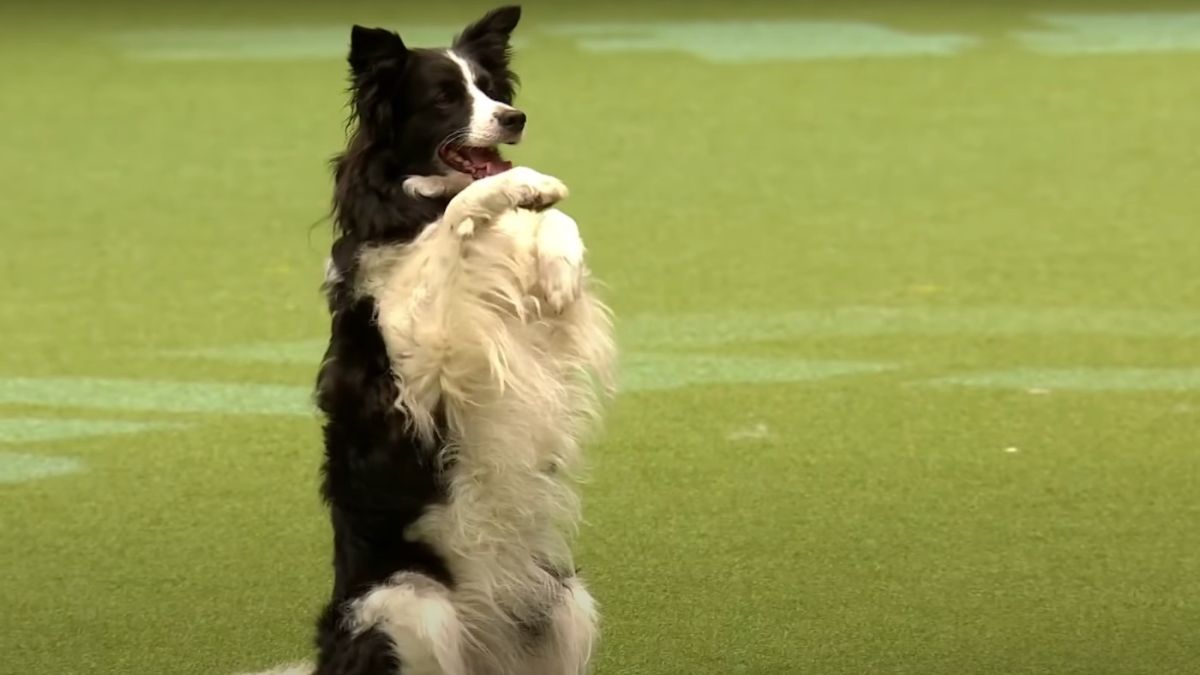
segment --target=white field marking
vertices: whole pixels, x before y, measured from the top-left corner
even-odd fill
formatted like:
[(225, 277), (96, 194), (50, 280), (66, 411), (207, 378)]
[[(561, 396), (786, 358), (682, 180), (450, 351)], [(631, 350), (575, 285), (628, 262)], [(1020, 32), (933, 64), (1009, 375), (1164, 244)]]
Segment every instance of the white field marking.
[[(117, 32), (108, 35), (108, 41), (130, 58), (154, 61), (273, 60), (344, 59), (349, 47), (349, 25), (331, 26), (283, 26), (268, 28), (185, 29), (167, 29)], [(405, 25), (401, 33), (406, 44), (412, 47), (445, 45), (462, 27), (449, 25)]]
[(319, 365), (327, 343), (321, 339), (278, 342), (263, 342), (222, 347), (168, 350), (158, 352), (159, 356), (204, 359), (231, 362), (295, 364), (312, 364), (314, 368)]
[(0, 378), (0, 403), (115, 410), (128, 410), (191, 413), (287, 415), (312, 415), (314, 410), (311, 400), (311, 388), (307, 386), (198, 382), (154, 381), (88, 378)]
[(79, 460), (72, 458), (0, 451), (0, 484), (14, 484), (42, 478), (76, 473), (84, 470), (84, 464)]
[[(679, 51), (716, 63), (739, 63), (772, 60), (797, 60), (955, 55), (979, 43), (974, 36), (952, 33), (909, 33), (868, 22), (783, 20), (779, 21), (724, 21), (609, 23), (565, 23), (548, 26), (549, 33), (576, 38), (583, 49), (594, 52)], [(330, 26), (282, 26), (269, 28), (175, 29), (128, 31), (108, 34), (108, 41), (131, 58), (160, 61), (263, 60), (341, 59), (347, 51), (348, 33), (344, 25)], [(1200, 50), (1200, 12), (1041, 14), (1035, 17), (1048, 27), (1041, 30), (1019, 31), (1012, 34), (1024, 48), (1043, 53), (1068, 54), (1125, 53)], [(402, 36), (410, 46), (443, 46), (461, 27), (450, 25), (405, 25)], [(520, 46), (525, 42), (518, 36), (514, 45)]]
[[(781, 21), (712, 21), (621, 23), (568, 23), (549, 26), (551, 34), (578, 38), (582, 49), (599, 52), (642, 51), (681, 51), (712, 62), (733, 63), (772, 60), (800, 60), (869, 57), (943, 56), (956, 54), (978, 43), (973, 36), (948, 33), (908, 33), (867, 22), (785, 20)], [(170, 29), (119, 32), (109, 35), (109, 41), (131, 58), (159, 61), (264, 60), (340, 59), (345, 57), (348, 40), (347, 27), (339, 26), (284, 26), (268, 28)], [(462, 28), (448, 25), (405, 25), (401, 34), (409, 46), (443, 46)], [(519, 36), (513, 39), (519, 49), (525, 41)]]
[(1191, 12), (1040, 14), (1034, 18), (1048, 27), (1042, 30), (1022, 31), (1013, 34), (1023, 47), (1036, 52), (1050, 54), (1086, 54), (1200, 51), (1200, 12)]
[(619, 344), (643, 349), (706, 348), (757, 342), (801, 339), (811, 337), (858, 337), (900, 335), (923, 336), (983, 336), (1016, 337), (1028, 335), (1107, 335), (1137, 337), (1200, 337), (1200, 313), (1115, 310), (1005, 308), (893, 308), (869, 306), (771, 312), (725, 312), (641, 315), (618, 321)]
[(1007, 453), (1011, 454), (1019, 452), (1019, 448), (1012, 446), (1008, 447), (1006, 447), (1004, 451)]
[(297, 662), (278, 666), (265, 671), (239, 673), (234, 675), (311, 675), (315, 669), (311, 663), (305, 662)]
[[(626, 353), (621, 359), (620, 389), (627, 392), (668, 390), (695, 385), (778, 383), (810, 381), (840, 376), (880, 372), (895, 368), (893, 364), (856, 361), (819, 361), (791, 358), (738, 356), (715, 354), (674, 354), (633, 350)], [(318, 363), (320, 348), (298, 349), (296, 343), (282, 343), (276, 352), (269, 345), (259, 344), (221, 349), (211, 348), (200, 351), (182, 352), (188, 356), (231, 361)], [(0, 379), (0, 402), (4, 401), (4, 384)]]
[(770, 437), (770, 431), (767, 425), (760, 422), (748, 428), (736, 430), (730, 433), (726, 436), (727, 440), (733, 441), (760, 440)]
[[(624, 349), (622, 386), (625, 391), (665, 390), (692, 385), (805, 381), (840, 375), (886, 370), (895, 366), (868, 362), (806, 362), (801, 360), (709, 354), (677, 355), (670, 353), (680, 349), (724, 350), (728, 346), (819, 337), (900, 335), (923, 336), (951, 336), (974, 335), (1016, 337), (1031, 335), (1107, 335), (1141, 337), (1200, 337), (1200, 313), (1118, 310), (987, 308), (983, 309), (844, 307), (827, 309), (773, 312), (729, 312), (641, 315), (619, 320), (619, 344)], [(1059, 388), (1118, 388), (1196, 388), (1186, 372), (1167, 375), (1154, 371), (1125, 373), (1088, 369), (1088, 373), (1066, 377), (1068, 387), (1019, 373), (1016, 381), (996, 381), (991, 385), (1025, 389), (1030, 395), (1046, 395)], [(295, 342), (255, 344), (170, 352), (163, 355), (231, 361), (319, 364), (325, 343), (320, 339)], [(985, 386), (968, 373), (962, 385)], [(932, 381), (937, 384), (955, 384), (955, 377)]]
[(622, 391), (662, 391), (697, 385), (761, 384), (806, 382), (844, 376), (877, 373), (894, 368), (893, 364), (853, 361), (822, 361), (784, 358), (693, 354), (672, 354), (633, 352), (622, 358), (619, 386)]
[(312, 664), (305, 662), (299, 662), (288, 664), (280, 665), (265, 671), (249, 672), (235, 674), (238, 675), (311, 675), (315, 670)]
[[(618, 318), (618, 342), (623, 349), (635, 351), (670, 351), (680, 348), (718, 348), (749, 343), (801, 339), (811, 337), (856, 337), (893, 335), (940, 336), (1109, 335), (1135, 337), (1200, 337), (1200, 313), (1115, 310), (988, 308), (981, 309), (852, 307), (817, 310), (796, 310), (773, 312), (747, 312), (741, 311), (671, 314), (644, 314)], [(326, 343), (322, 339), (244, 345), (159, 352), (163, 356), (197, 358), (236, 362), (319, 364)]]
[(577, 39), (582, 50), (597, 52), (673, 51), (682, 52), (714, 63), (741, 63), (772, 60), (805, 60), (872, 57), (945, 56), (957, 54), (977, 43), (978, 39), (967, 35), (948, 33), (921, 34), (904, 32), (869, 22), (798, 20), (759, 21), (713, 21), (557, 24), (548, 28), (551, 33)]
[(1059, 390), (1092, 391), (1193, 391), (1200, 390), (1200, 368), (1139, 368), (1093, 367), (1089, 368), (1037, 369), (1031, 368), (957, 374), (925, 381), (921, 383), (933, 386), (961, 386), (977, 388), (1028, 390), (1032, 387)]
[(184, 425), (154, 422), (139, 422), (108, 420), (33, 418), (0, 418), (0, 443), (19, 443), (61, 440), (101, 435), (130, 434), (158, 430), (183, 428)]
[[(186, 425), (175, 424), (101, 420), (37, 418), (0, 418), (0, 443), (22, 443), (55, 441), (101, 435), (137, 433), (165, 429), (182, 428)], [(0, 484), (13, 484), (42, 478), (79, 472), (85, 469), (83, 462), (74, 458), (0, 451)]]

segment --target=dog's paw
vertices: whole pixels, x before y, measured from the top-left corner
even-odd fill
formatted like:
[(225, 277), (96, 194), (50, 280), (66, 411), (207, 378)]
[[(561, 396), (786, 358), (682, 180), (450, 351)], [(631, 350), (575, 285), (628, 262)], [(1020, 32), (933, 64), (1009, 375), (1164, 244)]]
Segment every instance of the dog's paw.
[(585, 248), (575, 221), (560, 210), (550, 209), (543, 213), (538, 227), (536, 245), (538, 271), (538, 284), (541, 296), (553, 312), (558, 313), (580, 297), (585, 268), (584, 263)]
[(560, 313), (570, 304), (574, 302), (580, 297), (583, 277), (583, 267), (580, 261), (573, 260), (565, 256), (558, 255), (539, 259), (539, 276), (538, 281), (542, 295), (553, 312)]
[(549, 208), (566, 198), (569, 193), (567, 187), (559, 180), (526, 167), (515, 167), (502, 174), (515, 195), (515, 203), (517, 207), (540, 211)]
[(469, 217), (464, 219), (455, 226), (454, 231), (459, 237), (464, 238), (472, 236), (475, 232), (476, 227), (474, 218)]
[(448, 175), (414, 176), (407, 177), (402, 184), (404, 192), (412, 197), (437, 198), (454, 196), (471, 184), (472, 178), (464, 174), (456, 173)]

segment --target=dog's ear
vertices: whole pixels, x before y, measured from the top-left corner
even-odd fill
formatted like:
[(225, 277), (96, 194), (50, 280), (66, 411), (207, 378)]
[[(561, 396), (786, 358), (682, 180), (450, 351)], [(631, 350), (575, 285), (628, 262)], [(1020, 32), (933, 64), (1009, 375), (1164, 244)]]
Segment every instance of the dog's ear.
[(407, 55), (407, 49), (399, 35), (394, 32), (379, 28), (368, 28), (355, 24), (351, 31), (351, 41), (348, 59), (353, 75), (360, 75), (366, 72), (374, 65), (386, 60), (402, 63)]
[(511, 56), (510, 38), (521, 17), (521, 7), (513, 5), (501, 7), (490, 11), (477, 21), (467, 26), (455, 40), (454, 47), (465, 51), (475, 58), (486, 68), (507, 67)]
[(467, 44), (483, 41), (500, 41), (506, 44), (521, 17), (521, 7), (516, 5), (499, 7), (490, 11), (477, 21), (467, 26), (455, 42), (455, 46), (463, 46)]

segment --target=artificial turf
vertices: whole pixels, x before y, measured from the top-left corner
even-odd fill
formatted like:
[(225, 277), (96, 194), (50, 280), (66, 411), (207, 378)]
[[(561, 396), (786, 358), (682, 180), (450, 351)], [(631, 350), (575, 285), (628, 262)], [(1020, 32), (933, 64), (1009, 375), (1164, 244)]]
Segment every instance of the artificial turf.
[[(598, 276), (619, 318), (626, 385), (593, 456), (579, 559), (606, 617), (596, 675), (935, 673), (1200, 673), (1200, 274), (1200, 154), (1200, 14), (1185, 4), (921, 3), (527, 3), (518, 60), (531, 133), (512, 158), (565, 179)], [(253, 0), (189, 4), (53, 3), (0, 8), (0, 512), (0, 672), (28, 675), (76, 673), (236, 673), (302, 657), (329, 581), (329, 530), (317, 496), (318, 426), (307, 399), (327, 321), (317, 289), (327, 240), (328, 159), (344, 140), (342, 35), (356, 20), (445, 39), (487, 5), (422, 3), (272, 4)]]

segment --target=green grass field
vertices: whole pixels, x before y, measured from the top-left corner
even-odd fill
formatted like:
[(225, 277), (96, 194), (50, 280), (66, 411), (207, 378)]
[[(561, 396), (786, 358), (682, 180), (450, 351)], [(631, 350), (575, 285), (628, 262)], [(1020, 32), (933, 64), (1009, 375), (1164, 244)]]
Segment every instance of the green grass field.
[[(605, 635), (596, 675), (1069, 674), (1200, 674), (1200, 9), (1164, 4), (898, 3), (662, 2), (635, 5), (527, 3), (518, 59), (531, 132), (512, 158), (565, 179), (597, 273), (619, 318), (624, 387), (593, 456), (580, 561), (605, 611)], [(402, 2), (301, 5), (246, 0), (173, 5), (85, 3), (0, 8), (0, 524), (0, 672), (24, 675), (120, 673), (229, 675), (307, 656), (313, 619), (329, 587), (329, 528), (317, 496), (318, 426), (308, 398), (327, 325), (318, 288), (327, 241), (328, 159), (343, 143), (345, 35), (353, 21), (394, 26), (417, 44), (438, 44), (488, 5)]]

